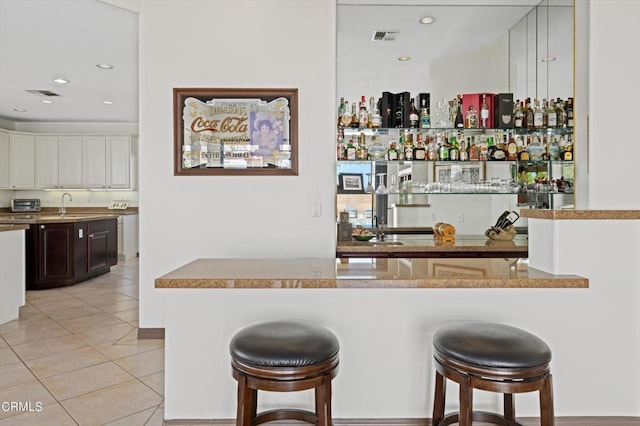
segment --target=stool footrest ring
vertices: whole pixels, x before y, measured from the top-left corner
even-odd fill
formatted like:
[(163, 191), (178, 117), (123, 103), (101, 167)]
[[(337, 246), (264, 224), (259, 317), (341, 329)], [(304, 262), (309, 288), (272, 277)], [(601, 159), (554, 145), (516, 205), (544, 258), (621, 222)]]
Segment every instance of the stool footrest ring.
[[(497, 414), (488, 412), (480, 411), (472, 411), (472, 417), (473, 421), (488, 423), (500, 426), (524, 426), (517, 422), (509, 420), (502, 416)], [(459, 423), (459, 415), (457, 412), (448, 414), (439, 422), (434, 424), (433, 426), (447, 426), (453, 424)]]
[(252, 422), (253, 425), (257, 425), (268, 422), (279, 420), (297, 420), (313, 424), (317, 424), (317, 416), (313, 413), (309, 411), (296, 409), (282, 409), (280, 410), (272, 410), (259, 413)]

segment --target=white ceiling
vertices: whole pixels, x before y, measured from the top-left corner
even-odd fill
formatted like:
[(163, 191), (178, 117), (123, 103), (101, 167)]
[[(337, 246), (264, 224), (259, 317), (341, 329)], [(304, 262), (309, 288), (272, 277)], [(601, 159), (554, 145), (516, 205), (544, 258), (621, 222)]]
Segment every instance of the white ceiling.
[[(25, 121), (54, 122), (105, 122), (138, 123), (138, 17), (136, 13), (98, 0), (0, 0), (0, 117), (16, 122)], [(47, 98), (25, 92), (32, 89), (53, 91), (61, 96)], [(58, 85), (51, 80), (60, 76), (71, 81), (65, 85)], [(103, 70), (97, 67), (97, 63), (109, 63), (115, 67), (110, 70)], [(43, 104), (41, 99), (51, 99), (54, 104)], [(102, 104), (103, 100), (112, 101), (111, 105)], [(17, 112), (13, 109), (23, 109), (27, 112)]]
[[(65, 122), (105, 122), (138, 123), (138, 16), (134, 11), (139, 10), (141, 0), (0, 0), (0, 117), (12, 121)], [(501, 35), (540, 2), (534, 0), (338, 0), (339, 80), (342, 72), (356, 78), (352, 84), (374, 70), (373, 59), (377, 73), (397, 79), (410, 78), (434, 57), (480, 45)], [(396, 30), (401, 32), (396, 41), (371, 43), (373, 30)], [(52, 99), (54, 104), (42, 104), (44, 97), (26, 92), (31, 89), (53, 91), (61, 96)], [(436, 16), (436, 23), (425, 26), (418, 23), (419, 17), (425, 14)], [(396, 58), (401, 54), (411, 55), (412, 60), (407, 63), (399, 63)], [(95, 65), (104, 62), (114, 64), (113, 70), (101, 70)], [(51, 80), (57, 77), (69, 78), (70, 84), (58, 85)], [(112, 105), (103, 105), (102, 100), (113, 101)], [(397, 66), (404, 66), (401, 74)], [(26, 109), (18, 113), (13, 109)]]

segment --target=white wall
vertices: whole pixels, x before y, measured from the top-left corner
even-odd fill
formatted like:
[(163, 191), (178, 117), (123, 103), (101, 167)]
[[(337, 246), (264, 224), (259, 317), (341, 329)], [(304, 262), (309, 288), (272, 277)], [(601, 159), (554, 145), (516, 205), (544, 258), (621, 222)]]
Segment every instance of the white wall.
[(589, 203), (591, 209), (640, 209), (640, 191), (638, 190), (637, 163), (636, 159), (640, 157), (640, 144), (627, 124), (632, 127), (637, 123), (635, 96), (640, 90), (640, 55), (624, 54), (629, 45), (629, 41), (640, 38), (640, 28), (635, 20), (640, 14), (640, 2), (631, 0), (590, 0), (589, 103), (590, 120), (589, 125), (590, 134), (588, 150), (589, 166)]
[[(333, 256), (335, 252), (334, 136), (335, 84), (335, 0), (224, 0), (203, 2), (189, 1), (142, 2), (139, 25), (140, 43), (140, 328), (165, 327), (164, 292), (154, 289), (154, 279), (198, 257), (266, 257)], [(173, 134), (172, 91), (174, 87), (290, 87), (299, 89), (299, 177), (173, 176)], [(322, 217), (312, 217), (312, 205), (321, 202)]]

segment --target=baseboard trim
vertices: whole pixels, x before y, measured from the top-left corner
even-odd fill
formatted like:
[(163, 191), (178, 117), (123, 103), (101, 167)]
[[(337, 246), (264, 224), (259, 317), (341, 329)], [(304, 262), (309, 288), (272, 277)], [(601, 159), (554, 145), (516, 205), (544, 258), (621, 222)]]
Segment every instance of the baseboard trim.
[[(555, 420), (556, 426), (636, 426), (640, 424), (640, 417), (607, 416), (561, 417), (556, 416)], [(377, 419), (373, 419), (333, 419), (334, 426), (375, 426), (379, 425), (392, 426), (432, 426), (431, 418), (397, 418), (393, 419), (389, 418)], [(213, 419), (209, 420), (199, 419), (175, 419), (173, 420), (165, 420), (163, 425), (198, 425), (235, 426), (235, 419)], [(532, 426), (539, 425), (539, 418), (531, 417), (526, 418), (518, 418), (518, 421), (525, 426)], [(294, 423), (278, 423), (279, 426), (300, 426), (299, 422)]]
[(139, 328), (138, 331), (138, 336), (137, 334), (138, 339), (165, 339), (165, 328)]

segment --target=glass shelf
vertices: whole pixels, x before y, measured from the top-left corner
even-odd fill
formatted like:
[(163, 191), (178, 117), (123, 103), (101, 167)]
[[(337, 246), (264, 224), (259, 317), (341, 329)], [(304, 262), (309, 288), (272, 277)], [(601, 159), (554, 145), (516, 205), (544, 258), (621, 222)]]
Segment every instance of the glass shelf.
[(575, 161), (555, 160), (488, 160), (484, 161), (480, 160), (476, 161), (467, 161), (437, 160), (336, 160), (338, 165), (358, 165), (356, 164), (365, 165), (374, 163), (379, 164), (410, 165), (415, 163), (420, 164), (431, 163), (437, 165), (443, 165), (462, 164), (466, 165), (481, 164), (485, 163), (490, 164), (521, 164), (519, 165), (529, 164), (533, 165), (540, 164), (545, 164), (572, 165)]
[(464, 132), (478, 134), (485, 133), (508, 132), (512, 132), (520, 134), (533, 134), (537, 133), (558, 134), (567, 134), (573, 132), (574, 127), (557, 127), (535, 128), (454, 128), (393, 128), (358, 128), (344, 127), (343, 131), (345, 135), (353, 135), (363, 133), (368, 136), (377, 133), (381, 135), (406, 131), (411, 132)]

